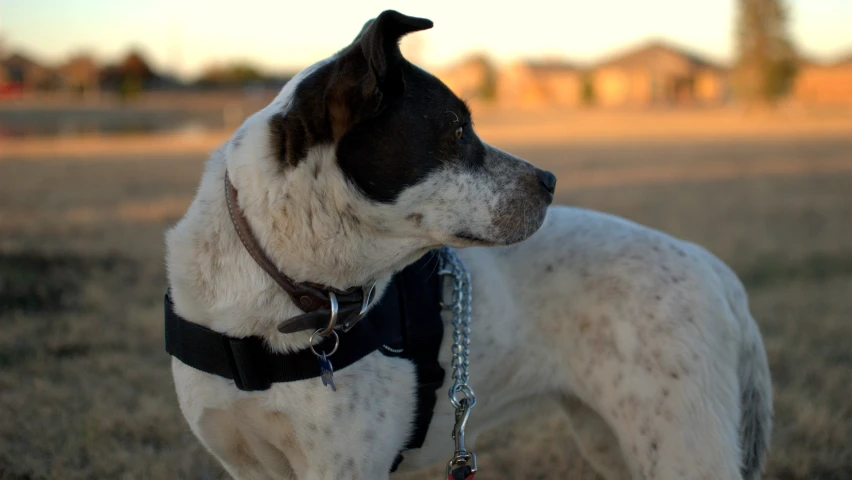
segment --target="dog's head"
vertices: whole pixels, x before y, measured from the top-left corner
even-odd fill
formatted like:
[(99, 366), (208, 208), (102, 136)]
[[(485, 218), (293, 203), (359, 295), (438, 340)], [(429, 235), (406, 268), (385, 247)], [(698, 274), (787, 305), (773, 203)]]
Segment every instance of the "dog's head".
[[(469, 108), (438, 79), (404, 59), (398, 44), (403, 35), (432, 27), (432, 22), (387, 10), (364, 26), (353, 43), (332, 57), (309, 68), (292, 79), (271, 105), (248, 120), (229, 144), (229, 167), (254, 169), (265, 184), (267, 198), (280, 201), (280, 209), (309, 212), (310, 231), (336, 232), (369, 238), (384, 237), (410, 240), (419, 250), (445, 244), (456, 246), (512, 244), (526, 239), (540, 227), (553, 197), (555, 176), (481, 141), (474, 132)], [(311, 235), (304, 232), (284, 232), (290, 234)], [(318, 243), (329, 238), (315, 238)]]

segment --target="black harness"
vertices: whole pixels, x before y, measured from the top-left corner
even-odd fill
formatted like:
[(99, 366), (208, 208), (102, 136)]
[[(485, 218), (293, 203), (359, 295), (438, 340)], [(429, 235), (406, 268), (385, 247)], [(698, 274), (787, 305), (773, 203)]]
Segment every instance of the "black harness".
[[(335, 371), (339, 371), (377, 350), (387, 356), (409, 359), (414, 365), (417, 377), (416, 406), (413, 432), (402, 450), (421, 447), (425, 439), (437, 399), (437, 391), (443, 383), (444, 371), (437, 360), (443, 336), (443, 324), (440, 316), (442, 287), (438, 268), (439, 256), (437, 251), (432, 251), (394, 276), (382, 296), (363, 318), (348, 331), (339, 333), (340, 345), (332, 359)], [(165, 333), (166, 351), (185, 364), (199, 370), (232, 380), (237, 388), (246, 391), (268, 390), (273, 383), (301, 381), (319, 378), (321, 373), (317, 358), (308, 348), (292, 353), (270, 352), (261, 337), (230, 337), (184, 319), (175, 312), (169, 293), (165, 297)], [(331, 351), (330, 339), (326, 339), (316, 347), (318, 351)], [(395, 471), (403, 457), (398, 455), (391, 471)]]

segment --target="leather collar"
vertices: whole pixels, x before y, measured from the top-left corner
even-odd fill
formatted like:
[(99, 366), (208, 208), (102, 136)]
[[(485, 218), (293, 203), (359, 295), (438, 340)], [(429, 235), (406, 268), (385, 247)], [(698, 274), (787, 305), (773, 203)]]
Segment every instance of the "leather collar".
[[(372, 299), (372, 288), (354, 287), (344, 291), (309, 282), (297, 283), (280, 271), (265, 253), (259, 244), (238, 204), (238, 192), (231, 182), (227, 170), (224, 177), (225, 195), (229, 215), (241, 241), (247, 251), (255, 261), (290, 297), (296, 306), (306, 313), (283, 321), (277, 328), (282, 333), (292, 333), (307, 330), (334, 328), (350, 329), (360, 320), (366, 307)], [(337, 314), (333, 325), (330, 324), (332, 313), (331, 292), (337, 300)]]

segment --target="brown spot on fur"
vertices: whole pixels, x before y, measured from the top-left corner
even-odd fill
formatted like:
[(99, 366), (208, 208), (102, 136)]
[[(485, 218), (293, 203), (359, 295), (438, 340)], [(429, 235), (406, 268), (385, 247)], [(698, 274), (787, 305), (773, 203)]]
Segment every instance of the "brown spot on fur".
[(233, 438), (233, 443), (231, 447), (231, 456), (238, 460), (234, 463), (241, 464), (258, 464), (259, 462), (256, 456), (252, 453), (250, 448), (244, 437), (241, 434)]
[(616, 275), (597, 275), (588, 279), (586, 283), (586, 288), (600, 298), (610, 300), (627, 296), (630, 290), (631, 285), (623, 277)]
[(230, 463), (238, 465), (256, 465), (260, 462), (252, 452), (247, 441), (237, 425), (236, 419), (223, 410), (207, 408), (202, 414), (199, 423), (202, 435), (212, 451)]
[(416, 225), (417, 227), (421, 226), (423, 219), (423, 214), (419, 213), (412, 213), (406, 216), (406, 220), (410, 221)]
[(242, 141), (246, 133), (244, 128), (240, 128), (235, 134), (233, 138), (232, 139), (232, 144), (235, 149), (240, 147), (242, 143)]
[(341, 215), (342, 215), (344, 223), (348, 223), (349, 225), (356, 226), (360, 225), (361, 223), (360, 219), (356, 216), (355, 211), (351, 204), (347, 204), (343, 210)]
[(280, 432), (279, 443), (277, 446), (282, 449), (288, 450), (299, 447), (294, 426), (288, 415), (281, 412), (268, 412), (266, 416), (268, 425), (276, 425), (275, 432)]

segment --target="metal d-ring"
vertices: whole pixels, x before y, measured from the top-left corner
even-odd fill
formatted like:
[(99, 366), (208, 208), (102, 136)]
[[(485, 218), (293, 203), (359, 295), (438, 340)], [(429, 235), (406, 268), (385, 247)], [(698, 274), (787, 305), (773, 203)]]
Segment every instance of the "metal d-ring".
[(332, 292), (329, 292), (330, 308), (330, 320), (327, 326), (324, 330), (318, 328), (318, 331), (322, 337), (326, 337), (333, 332), (337, 320), (338, 310), (338, 303), (336, 295)]
[[(455, 408), (458, 409), (462, 408), (462, 401), (466, 399), (468, 404), (467, 409), (469, 409), (476, 405), (476, 394), (470, 386), (465, 384), (466, 385), (453, 385), (449, 390), (450, 401)], [(463, 395), (460, 399), (459, 397), (459, 392)]]
[(311, 336), (309, 340), (309, 347), (314, 354), (318, 357), (329, 357), (334, 354), (337, 350), (339, 346), (340, 340), (338, 335), (336, 331), (332, 330), (331, 333), (334, 337), (334, 346), (331, 352), (321, 354), (316, 351), (314, 347), (314, 339), (319, 333), (322, 337), (322, 329), (317, 329)]
[(345, 322), (342, 327), (343, 332), (345, 333), (352, 329), (365, 315), (369, 306), (372, 302), (375, 294), (376, 280), (369, 288), (365, 287), (362, 287), (362, 305), (358, 314), (356, 317)]

